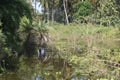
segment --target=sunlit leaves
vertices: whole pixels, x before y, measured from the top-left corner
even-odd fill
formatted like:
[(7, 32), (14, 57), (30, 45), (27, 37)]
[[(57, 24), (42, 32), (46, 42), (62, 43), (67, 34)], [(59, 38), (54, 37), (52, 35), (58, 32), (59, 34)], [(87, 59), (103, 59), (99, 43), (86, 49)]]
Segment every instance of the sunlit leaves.
[(101, 24), (106, 26), (115, 25), (117, 23), (119, 23), (120, 19), (119, 19), (117, 7), (114, 0), (103, 0), (105, 1), (101, 0), (99, 4), (100, 6), (98, 9), (97, 13), (96, 11), (97, 15), (99, 15), (100, 22)]

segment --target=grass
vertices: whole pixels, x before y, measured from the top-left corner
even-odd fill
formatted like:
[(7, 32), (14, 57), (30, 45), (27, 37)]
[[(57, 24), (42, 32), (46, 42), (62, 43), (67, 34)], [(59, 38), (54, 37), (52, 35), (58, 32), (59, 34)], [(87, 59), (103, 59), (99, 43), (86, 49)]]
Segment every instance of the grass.
[(120, 32), (118, 28), (116, 27), (108, 27), (100, 26), (96, 26), (89, 24), (74, 25), (70, 24), (72, 25), (66, 25), (59, 24), (55, 25), (51, 27), (49, 27), (49, 31), (51, 38), (53, 42), (58, 43), (58, 45), (63, 45), (65, 46), (66, 44), (71, 45), (81, 45), (81, 44), (85, 45), (89, 47), (93, 46), (97, 44), (106, 43), (106, 44), (111, 42), (111, 43), (115, 41), (113, 40), (118, 40), (120, 39), (120, 35), (119, 37)]
[(119, 64), (120, 58), (120, 32), (118, 27), (106, 27), (98, 25), (86, 24), (78, 24), (80, 25), (74, 24), (67, 25), (59, 24), (55, 24), (55, 25), (48, 27), (49, 33), (51, 39), (50, 44), (54, 44), (58, 50), (63, 51), (64, 55), (62, 53), (61, 55), (71, 66), (74, 71), (72, 72), (76, 73), (73, 75), (76, 76), (83, 74), (81, 73), (88, 73), (90, 74), (92, 78), (101, 78), (99, 77), (108, 78), (113, 78), (118, 79), (120, 78), (118, 74), (120, 74), (119, 72), (120, 67), (114, 64)]

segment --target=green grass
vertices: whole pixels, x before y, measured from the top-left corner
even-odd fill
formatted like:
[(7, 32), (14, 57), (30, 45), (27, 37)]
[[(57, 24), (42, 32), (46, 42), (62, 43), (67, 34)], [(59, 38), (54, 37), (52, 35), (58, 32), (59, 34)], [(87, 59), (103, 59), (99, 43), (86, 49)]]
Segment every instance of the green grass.
[(109, 43), (109, 41), (119, 40), (120, 38), (119, 33), (120, 35), (120, 32), (118, 28), (116, 27), (108, 27), (100, 26), (96, 26), (89, 24), (73, 25), (74, 24), (68, 25), (56, 24), (58, 25), (55, 25), (51, 27), (49, 27), (49, 32), (51, 37), (55, 43), (61, 43), (61, 45), (63, 45), (62, 42), (65, 43), (65, 46), (67, 42), (69, 46), (70, 45), (75, 45), (80, 43), (80, 46), (83, 42), (85, 46), (86, 43), (87, 46), (91, 46), (102, 43), (102, 42)]
[(111, 78), (111, 77), (116, 79), (120, 78), (118, 74), (120, 74), (119, 67), (114, 64), (117, 63), (120, 61), (120, 32), (118, 27), (106, 27), (97, 25), (87, 24), (78, 24), (80, 25), (74, 24), (67, 25), (59, 24), (55, 24), (57, 25), (49, 26), (48, 28), (49, 34), (51, 39), (50, 44), (54, 44), (60, 51), (63, 51), (64, 55), (61, 54), (61, 55), (71, 66), (74, 71), (72, 72), (76, 73), (73, 75), (76, 76), (83, 74), (81, 73), (89, 73), (93, 79), (99, 78), (102, 77), (106, 79), (107, 78)]

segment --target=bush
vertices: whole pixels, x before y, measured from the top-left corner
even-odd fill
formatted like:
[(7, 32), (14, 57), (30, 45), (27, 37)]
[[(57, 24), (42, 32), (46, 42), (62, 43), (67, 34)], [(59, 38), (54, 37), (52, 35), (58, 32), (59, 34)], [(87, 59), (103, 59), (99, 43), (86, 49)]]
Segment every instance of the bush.
[(87, 1), (82, 2), (80, 1), (74, 5), (75, 12), (74, 10), (74, 16), (76, 19), (80, 19), (82, 15), (83, 16), (87, 16), (91, 14), (92, 12), (93, 14), (94, 9), (93, 11), (93, 7), (91, 3), (89, 3), (91, 2), (87, 0)]

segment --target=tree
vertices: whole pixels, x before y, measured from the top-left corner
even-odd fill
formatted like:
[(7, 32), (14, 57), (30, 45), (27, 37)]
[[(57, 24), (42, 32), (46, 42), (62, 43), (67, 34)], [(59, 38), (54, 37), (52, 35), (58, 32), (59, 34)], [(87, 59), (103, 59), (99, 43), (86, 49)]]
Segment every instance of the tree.
[(88, 1), (82, 1), (74, 4), (74, 16), (76, 20), (78, 20), (83, 19), (84, 21), (84, 18), (92, 14), (93, 14), (94, 11), (93, 6), (90, 1), (86, 0)]
[(119, 17), (120, 19), (120, 7), (119, 3), (120, 5), (120, 0), (115, 0), (115, 4), (116, 4)]
[(9, 0), (1, 0), (0, 3), (0, 16), (2, 24), (2, 26), (0, 27), (2, 31), (7, 38), (6, 39), (7, 46), (12, 48), (16, 50), (18, 50), (18, 48), (20, 48), (15, 46), (19, 46), (19, 42), (20, 40), (18, 36), (17, 31), (19, 27), (20, 21), (22, 16), (26, 15), (30, 20), (31, 22), (32, 20), (32, 18), (30, 6), (27, 4), (25, 0), (11, 0), (13, 1)]
[(67, 24), (69, 23), (68, 18), (68, 16), (66, 6), (66, 2), (68, 1), (64, 0), (63, 1), (64, 10), (65, 16), (65, 20)]

